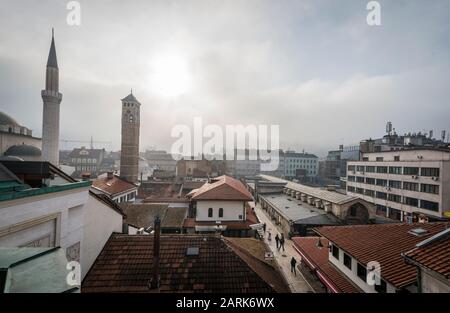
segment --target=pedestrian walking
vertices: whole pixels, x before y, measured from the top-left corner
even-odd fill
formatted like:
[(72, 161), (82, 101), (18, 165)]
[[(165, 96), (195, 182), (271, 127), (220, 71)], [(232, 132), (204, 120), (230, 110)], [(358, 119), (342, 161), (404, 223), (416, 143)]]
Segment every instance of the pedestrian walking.
[(296, 277), (296, 264), (297, 262), (295, 258), (293, 257), (292, 256), (291, 263), (291, 273), (295, 273), (294, 274)]
[(263, 224), (263, 230), (265, 234), (266, 232), (266, 223)]
[(271, 239), (271, 233), (272, 232), (268, 231), (268, 240), (270, 243)]
[(285, 239), (284, 234), (281, 234), (280, 243), (280, 249), (282, 246), (283, 252), (285, 252), (284, 243), (285, 245)]
[(276, 247), (278, 250), (279, 252), (280, 238), (278, 234), (275, 236), (276, 246)]

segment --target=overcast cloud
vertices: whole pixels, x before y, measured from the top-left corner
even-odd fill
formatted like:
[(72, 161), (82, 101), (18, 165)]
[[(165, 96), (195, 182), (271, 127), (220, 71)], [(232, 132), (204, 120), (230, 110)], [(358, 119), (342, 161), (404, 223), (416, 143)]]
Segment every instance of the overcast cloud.
[[(64, 94), (61, 106), (61, 139), (94, 140), (111, 142), (107, 149), (120, 149), (120, 128), (121, 100), (131, 89), (141, 103), (141, 151), (147, 147), (170, 148), (173, 139), (169, 136), (173, 125), (179, 123), (191, 125), (194, 116), (203, 116), (204, 123), (233, 124), (279, 124), (282, 147), (322, 154), (340, 144), (353, 144), (364, 138), (383, 136), (385, 121), (392, 121), (398, 132), (435, 130), (436, 135), (443, 129), (450, 130), (450, 57), (450, 1), (381, 1), (381, 26), (371, 27), (366, 24), (366, 1), (237, 0), (119, 1), (81, 1), (81, 26), (69, 26), (66, 22), (66, 1), (33, 1), (1, 0), (0, 14), (0, 109), (34, 131), (35, 136), (41, 136), (42, 104), (40, 91), (44, 86), (45, 67), (51, 38), (51, 27), (54, 26), (60, 76), (60, 91)], [(167, 55), (182, 59), (187, 89), (177, 96), (164, 96), (158, 83), (161, 67), (159, 61)]]

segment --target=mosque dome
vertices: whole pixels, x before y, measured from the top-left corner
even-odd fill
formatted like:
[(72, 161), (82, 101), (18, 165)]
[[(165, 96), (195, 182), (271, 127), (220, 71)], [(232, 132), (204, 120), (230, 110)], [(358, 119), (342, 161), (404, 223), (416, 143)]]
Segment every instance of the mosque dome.
[(5, 113), (0, 111), (0, 125), (9, 126), (20, 126), (17, 122), (16, 120), (15, 120), (11, 117)]
[(23, 144), (21, 145), (15, 145), (8, 148), (4, 153), (5, 156), (16, 156), (20, 157), (25, 156), (30, 156), (37, 157), (42, 155), (41, 150), (38, 148), (34, 146)]

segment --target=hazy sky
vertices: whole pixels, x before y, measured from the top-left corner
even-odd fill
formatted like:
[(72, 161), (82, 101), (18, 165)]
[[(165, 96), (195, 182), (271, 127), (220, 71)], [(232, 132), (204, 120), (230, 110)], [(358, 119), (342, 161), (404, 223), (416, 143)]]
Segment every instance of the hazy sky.
[(42, 104), (40, 93), (44, 86), (45, 67), (51, 38), (51, 27), (55, 26), (55, 36), (60, 76), (60, 91), (64, 94), (61, 106), (61, 138), (72, 140), (94, 140), (111, 142), (107, 149), (120, 149), (120, 132), (121, 100), (131, 89), (141, 103), (141, 151), (147, 147), (169, 148), (174, 140), (169, 135), (174, 124), (192, 125), (193, 117), (202, 116), (204, 123), (231, 124), (279, 124), (282, 147), (322, 154), (340, 144), (351, 144), (365, 138), (383, 136), (386, 121), (391, 121), (398, 132), (435, 130), (437, 136), (442, 129), (450, 130), (450, 1), (381, 1), (381, 26), (367, 26), (367, 1), (235, 0), (81, 1), (81, 26), (69, 26), (66, 22), (66, 1), (32, 1), (2, 0), (0, 6), (0, 109), (32, 129), (36, 136), (41, 136)]

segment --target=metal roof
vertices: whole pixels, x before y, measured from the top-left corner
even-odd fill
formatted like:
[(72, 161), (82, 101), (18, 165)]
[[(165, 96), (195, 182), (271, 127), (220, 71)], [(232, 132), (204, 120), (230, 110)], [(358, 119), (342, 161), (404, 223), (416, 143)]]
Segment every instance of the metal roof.
[(357, 197), (346, 195), (331, 191), (315, 187), (312, 187), (293, 182), (272, 176), (266, 175), (260, 175), (262, 178), (272, 182), (284, 182), (286, 183), (285, 187), (308, 195), (319, 199), (333, 203), (339, 204), (343, 204), (357, 199)]

